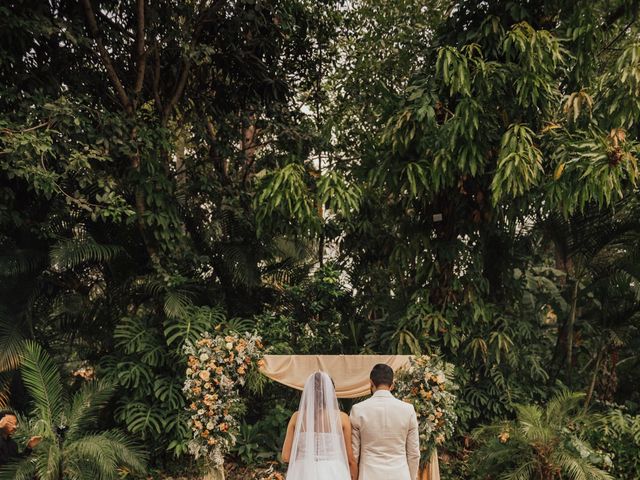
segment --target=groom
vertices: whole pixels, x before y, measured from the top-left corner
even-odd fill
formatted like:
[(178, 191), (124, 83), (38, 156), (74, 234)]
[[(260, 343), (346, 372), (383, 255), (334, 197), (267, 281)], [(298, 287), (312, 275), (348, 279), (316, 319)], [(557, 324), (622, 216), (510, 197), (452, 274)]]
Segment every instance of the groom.
[(356, 462), (359, 463), (359, 480), (417, 480), (420, 456), (418, 425), (414, 406), (397, 399), (390, 393), (393, 386), (393, 370), (387, 364), (378, 364), (373, 367), (370, 376), (371, 386), (373, 394), (369, 399), (353, 406), (350, 415), (352, 427), (352, 443)]

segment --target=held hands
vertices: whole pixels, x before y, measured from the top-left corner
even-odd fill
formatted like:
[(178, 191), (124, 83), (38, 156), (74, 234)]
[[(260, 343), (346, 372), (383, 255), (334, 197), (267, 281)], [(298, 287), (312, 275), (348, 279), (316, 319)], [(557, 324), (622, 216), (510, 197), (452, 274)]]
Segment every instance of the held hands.
[(33, 435), (27, 444), (27, 448), (32, 449), (33, 449), (41, 442), (42, 438), (41, 436), (34, 436)]

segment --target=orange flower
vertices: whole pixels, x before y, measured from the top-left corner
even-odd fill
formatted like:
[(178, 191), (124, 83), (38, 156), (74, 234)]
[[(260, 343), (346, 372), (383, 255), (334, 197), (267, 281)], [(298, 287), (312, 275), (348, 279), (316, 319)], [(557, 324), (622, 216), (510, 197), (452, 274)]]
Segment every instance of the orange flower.
[(208, 370), (204, 370), (199, 373), (199, 377), (206, 382), (208, 382), (210, 379), (210, 373)]
[(223, 432), (227, 432), (229, 428), (228, 424), (226, 423), (221, 423), (218, 428), (219, 428), (219, 430)]
[(201, 435), (203, 438), (207, 438), (209, 435), (209, 431), (205, 429), (201, 434)]

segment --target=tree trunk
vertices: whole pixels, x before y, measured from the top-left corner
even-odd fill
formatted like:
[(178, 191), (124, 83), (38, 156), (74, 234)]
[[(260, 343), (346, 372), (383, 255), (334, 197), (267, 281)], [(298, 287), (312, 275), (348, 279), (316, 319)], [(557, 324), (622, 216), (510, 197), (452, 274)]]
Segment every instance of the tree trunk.
[(601, 348), (598, 352), (595, 364), (591, 381), (586, 395), (584, 408), (585, 412), (587, 411), (594, 391), (598, 373), (600, 368), (600, 364), (605, 350), (605, 348)]
[(573, 382), (572, 376), (573, 356), (574, 330), (575, 322), (577, 314), (577, 305), (579, 284), (579, 280), (574, 278), (574, 285), (572, 291), (570, 312), (566, 328), (566, 350), (565, 363), (567, 370), (567, 380), (570, 388)]

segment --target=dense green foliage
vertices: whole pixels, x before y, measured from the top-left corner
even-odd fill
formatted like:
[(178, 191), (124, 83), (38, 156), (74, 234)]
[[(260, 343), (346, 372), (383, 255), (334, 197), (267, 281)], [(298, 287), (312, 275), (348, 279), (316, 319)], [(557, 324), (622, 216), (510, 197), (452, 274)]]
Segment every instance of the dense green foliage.
[[(22, 408), (28, 401), (17, 372), (24, 338), (36, 340), (61, 363), (66, 374), (88, 367), (115, 384), (118, 394), (108, 410), (114, 422), (147, 445), (155, 468), (188, 469), (181, 346), (207, 329), (256, 330), (277, 353), (438, 353), (457, 366), (459, 439), (449, 445), (443, 468), (462, 476), (474, 427), (518, 416), (515, 404), (544, 404), (565, 387), (585, 393), (584, 402), (609, 419), (609, 430), (592, 432), (591, 443), (614, 454), (612, 475), (633, 479), (638, 467), (633, 451), (637, 446), (640, 284), (640, 205), (637, 186), (640, 115), (640, 51), (637, 0), (503, 0), (477, 1), (359, 0), (228, 0), (204, 1), (10, 0), (0, 6), (0, 400)], [(236, 456), (243, 463), (275, 458), (287, 414), (295, 407), (295, 395), (269, 383), (247, 417)]]
[(520, 405), (516, 407), (517, 415), (514, 421), (500, 423), (480, 429), (473, 434), (481, 441), (481, 446), (475, 454), (474, 463), (477, 467), (477, 478), (484, 478), (494, 472), (500, 472), (500, 479), (521, 479), (538, 478), (542, 480), (566, 479), (577, 480), (603, 480), (613, 478), (601, 468), (606, 466), (604, 458), (591, 449), (584, 439), (586, 427), (592, 419), (582, 411), (581, 395), (563, 392), (552, 398), (544, 409), (534, 405)]
[(35, 434), (42, 436), (42, 441), (34, 450), (32, 454), (0, 468), (0, 478), (10, 480), (30, 480), (34, 478), (45, 480), (59, 480), (69, 478), (84, 480), (102, 479), (106, 480), (119, 478), (123, 472), (142, 473), (146, 471), (144, 454), (120, 430), (96, 431), (99, 411), (105, 407), (113, 393), (113, 388), (101, 381), (86, 382), (70, 399), (66, 394), (57, 366), (51, 357), (38, 345), (28, 341), (24, 347), (24, 353), (21, 370), (23, 380), (33, 400), (33, 416), (23, 428), (20, 436), (26, 439)]

